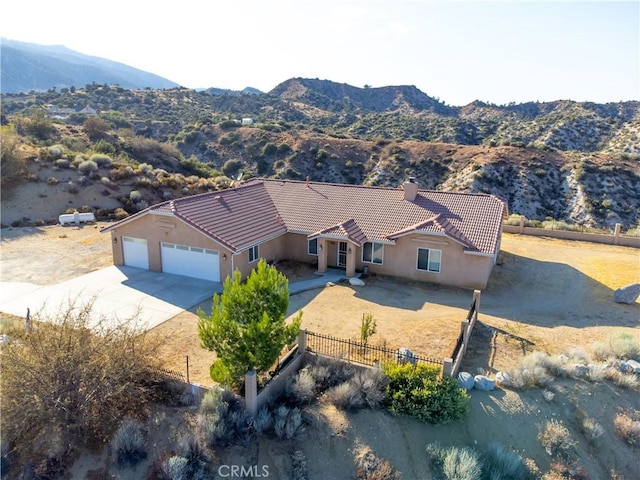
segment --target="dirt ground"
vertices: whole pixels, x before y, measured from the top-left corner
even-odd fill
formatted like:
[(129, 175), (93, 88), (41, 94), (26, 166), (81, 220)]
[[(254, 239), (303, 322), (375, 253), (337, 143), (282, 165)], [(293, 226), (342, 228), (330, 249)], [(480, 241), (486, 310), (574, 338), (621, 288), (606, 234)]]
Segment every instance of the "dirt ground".
[[(521, 392), (499, 389), (489, 393), (473, 391), (468, 419), (452, 425), (432, 427), (406, 418), (395, 418), (382, 411), (342, 412), (323, 401), (310, 410), (314, 424), (296, 443), (261, 441), (219, 452), (218, 462), (269, 465), (273, 478), (290, 478), (288, 454), (294, 448), (304, 451), (310, 479), (352, 479), (355, 471), (354, 458), (360, 448), (369, 447), (400, 470), (404, 479), (430, 478), (424, 447), (435, 439), (443, 444), (470, 445), (482, 450), (495, 440), (533, 460), (544, 472), (552, 465), (536, 438), (539, 427), (551, 418), (561, 420), (579, 440), (575, 456), (591, 478), (613, 478), (612, 472), (622, 473), (625, 478), (640, 478), (640, 468), (634, 460), (633, 451), (613, 434), (612, 424), (617, 408), (640, 408), (637, 392), (621, 390), (608, 383), (590, 383), (562, 379), (549, 388), (556, 394), (554, 401), (544, 401), (541, 389)], [(622, 329), (640, 338), (640, 302), (630, 306), (613, 302), (613, 290), (640, 279), (640, 252), (636, 249), (504, 234), (499, 260), (487, 289), (481, 293), (480, 320), (463, 365), (464, 371), (494, 373), (514, 366), (526, 351), (539, 350), (556, 354), (569, 347), (587, 348), (589, 344)], [(406, 347), (426, 356), (445, 356), (471, 301), (472, 291), (370, 277), (363, 288), (340, 285), (301, 293), (290, 297), (290, 314), (303, 309), (303, 328), (340, 337), (356, 337), (362, 313), (373, 312), (379, 327), (371, 342)], [(49, 227), (2, 230), (0, 280), (53, 283), (110, 264), (109, 236), (98, 233), (101, 225), (79, 227)], [(164, 354), (167, 367), (185, 373), (188, 355), (191, 381), (209, 385), (208, 370), (214, 355), (199, 348), (196, 310), (180, 314), (154, 330), (167, 337)], [(181, 419), (190, 412), (165, 410), (153, 415), (161, 434), (153, 439), (158, 453), (170, 447), (165, 444), (186, 424)], [(586, 444), (576, 423), (582, 415), (590, 416), (605, 426), (606, 432), (596, 446)], [(85, 478), (87, 471), (106, 461), (105, 456), (83, 457), (75, 468), (73, 478)], [(127, 479), (144, 478), (144, 464), (135, 471), (111, 471), (111, 478)], [(309, 273), (299, 269), (295, 274), (299, 280)], [(210, 301), (199, 306), (207, 312)]]

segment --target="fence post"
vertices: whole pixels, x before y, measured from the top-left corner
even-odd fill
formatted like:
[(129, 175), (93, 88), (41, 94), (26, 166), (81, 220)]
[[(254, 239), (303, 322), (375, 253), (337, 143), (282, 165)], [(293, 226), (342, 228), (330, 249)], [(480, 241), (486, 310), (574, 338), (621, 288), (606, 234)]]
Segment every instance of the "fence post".
[(613, 238), (613, 243), (614, 245), (618, 245), (621, 231), (621, 225), (620, 223), (616, 223), (615, 226)]
[(245, 375), (245, 407), (246, 411), (250, 418), (254, 418), (257, 413), (257, 376), (255, 371), (248, 371)]
[(519, 234), (523, 234), (524, 232), (526, 217), (522, 215), (521, 214), (520, 219), (518, 231)]
[(476, 320), (477, 321), (480, 305), (481, 291), (479, 290), (474, 290), (473, 297), (473, 302), (475, 305), (475, 311), (473, 317), (473, 323), (475, 324)]
[(450, 358), (445, 358), (443, 364), (443, 375), (445, 376), (449, 376), (449, 377), (453, 376), (453, 359), (449, 357)]
[(307, 345), (307, 334), (306, 330), (302, 329), (299, 332), (297, 340), (298, 346), (298, 353), (303, 355), (306, 351)]

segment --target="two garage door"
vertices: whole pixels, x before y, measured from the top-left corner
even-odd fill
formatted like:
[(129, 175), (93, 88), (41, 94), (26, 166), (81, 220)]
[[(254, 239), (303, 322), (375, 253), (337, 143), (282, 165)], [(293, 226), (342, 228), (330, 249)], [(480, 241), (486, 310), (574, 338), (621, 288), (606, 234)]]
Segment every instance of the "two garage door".
[[(163, 272), (220, 282), (220, 265), (218, 252), (212, 250), (162, 242), (161, 249), (162, 268)], [(149, 269), (149, 260), (147, 240), (133, 237), (123, 237), (124, 264), (138, 268)]]

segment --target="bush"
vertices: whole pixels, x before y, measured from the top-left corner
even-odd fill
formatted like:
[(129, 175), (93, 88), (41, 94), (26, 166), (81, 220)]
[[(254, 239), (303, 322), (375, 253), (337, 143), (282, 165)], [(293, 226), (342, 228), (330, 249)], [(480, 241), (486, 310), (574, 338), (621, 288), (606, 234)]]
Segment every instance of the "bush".
[(383, 401), (388, 380), (385, 374), (381, 370), (373, 368), (355, 373), (349, 380), (330, 389), (326, 392), (330, 400), (336, 407), (345, 409), (378, 408)]
[(273, 417), (272, 413), (267, 406), (263, 406), (257, 413), (253, 423), (256, 434), (260, 435), (268, 431), (272, 428), (273, 424)]
[(614, 419), (615, 434), (632, 446), (640, 445), (640, 410), (628, 409), (630, 410), (620, 411)]
[(122, 220), (128, 217), (129, 215), (129, 213), (125, 210), (121, 208), (117, 208), (114, 212), (114, 216), (116, 220)]
[(584, 435), (588, 442), (592, 443), (604, 434), (604, 428), (598, 422), (591, 418), (586, 417), (582, 420), (581, 424), (581, 428)]
[(98, 167), (107, 168), (111, 167), (112, 161), (112, 160), (108, 155), (104, 154), (97, 153), (92, 155), (91, 154), (90, 160), (96, 163)]
[(188, 477), (188, 460), (185, 458), (178, 455), (173, 455), (162, 462), (162, 471), (164, 475), (167, 480), (186, 480)]
[(49, 160), (55, 160), (59, 159), (63, 156), (64, 152), (64, 148), (60, 145), (53, 145), (49, 147), (48, 147), (46, 152)]
[(528, 480), (533, 478), (533, 475), (520, 456), (514, 452), (507, 450), (501, 445), (495, 443), (490, 446), (485, 458), (484, 465), (485, 477), (492, 479), (509, 480)]
[(108, 155), (112, 155), (116, 153), (116, 148), (110, 143), (103, 139), (101, 139), (97, 142), (96, 142), (93, 148), (95, 151), (99, 153)]
[(432, 468), (443, 478), (450, 480), (480, 480), (482, 473), (481, 463), (479, 455), (473, 449), (466, 447), (459, 447), (453, 446), (446, 448), (441, 447), (436, 444), (427, 445), (427, 452)]
[(300, 410), (297, 408), (290, 409), (284, 405), (280, 405), (274, 413), (274, 432), (279, 439), (292, 439), (303, 432), (304, 432), (304, 427)]
[(227, 177), (234, 178), (243, 164), (237, 159), (230, 159), (225, 162), (222, 168), (222, 171)]
[(115, 453), (118, 465), (123, 466), (134, 466), (142, 460), (146, 458), (147, 454), (146, 447), (146, 442), (142, 425), (137, 419), (126, 418), (115, 433), (112, 443), (112, 446)]
[(98, 170), (98, 166), (96, 162), (92, 160), (85, 160), (79, 164), (77, 168), (84, 173), (86, 173), (93, 172)]
[(396, 472), (390, 462), (377, 456), (373, 451), (366, 447), (358, 456), (356, 460), (357, 469), (356, 470), (356, 480), (392, 480), (400, 478), (399, 472)]
[(63, 169), (67, 169), (70, 168), (71, 162), (66, 158), (62, 158), (55, 160), (53, 163), (55, 167)]
[(315, 399), (316, 393), (316, 383), (312, 375), (306, 369), (302, 369), (294, 377), (289, 379), (286, 387), (286, 391), (288, 399), (297, 405), (306, 405)]
[(590, 346), (595, 358), (602, 361), (612, 358), (625, 359), (639, 359), (640, 349), (640, 343), (636, 340), (632, 334), (622, 331), (613, 334), (604, 342), (596, 342)]
[(385, 402), (391, 412), (395, 414), (406, 414), (429, 423), (446, 423), (460, 419), (466, 414), (468, 403), (468, 394), (458, 386), (457, 381), (450, 377), (440, 377), (440, 368), (435, 366), (388, 363), (384, 365), (384, 372), (390, 379), (385, 391)]
[(576, 444), (575, 440), (571, 436), (569, 430), (556, 420), (549, 420), (540, 431), (538, 435), (538, 439), (549, 455), (566, 457), (572, 451)]
[(208, 447), (225, 446), (237, 441), (245, 441), (248, 437), (250, 429), (249, 420), (245, 411), (235, 399), (232, 393), (226, 390), (214, 389), (207, 392), (202, 399), (196, 421), (199, 437)]

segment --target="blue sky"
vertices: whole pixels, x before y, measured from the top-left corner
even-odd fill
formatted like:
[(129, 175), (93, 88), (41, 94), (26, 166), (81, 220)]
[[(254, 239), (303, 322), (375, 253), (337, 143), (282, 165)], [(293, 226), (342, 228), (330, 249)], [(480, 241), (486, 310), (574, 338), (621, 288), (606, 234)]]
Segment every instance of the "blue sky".
[(24, 0), (7, 2), (0, 8), (0, 37), (48, 45), (63, 45), (79, 52), (117, 61), (167, 78), (188, 88), (213, 87), (240, 89), (251, 86), (267, 92), (289, 77), (306, 77), (326, 79), (358, 86), (413, 85), (451, 105), (464, 105), (476, 99), (499, 104), (566, 99), (604, 103), (625, 100), (640, 100), (640, 1), (634, 0), (620, 1), (514, 1), (358, 0), (349, 2), (330, 0), (184, 0), (167, 4), (139, 0), (99, 2), (72, 0)]

